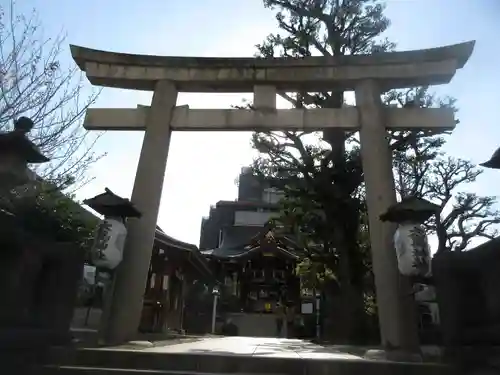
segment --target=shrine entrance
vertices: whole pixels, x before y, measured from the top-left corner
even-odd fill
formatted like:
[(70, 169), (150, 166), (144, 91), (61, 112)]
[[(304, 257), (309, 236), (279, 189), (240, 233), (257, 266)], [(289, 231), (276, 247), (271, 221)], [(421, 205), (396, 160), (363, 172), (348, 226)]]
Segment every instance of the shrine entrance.
[[(233, 226), (222, 229), (222, 244), (218, 248), (200, 251), (207, 257), (217, 279), (221, 281), (221, 294), (218, 305), (218, 315), (223, 322), (230, 321), (238, 327), (238, 336), (269, 337), (292, 337), (292, 332), (288, 332), (286, 321), (286, 312), (292, 319), (292, 312), (300, 311), (302, 301), (300, 294), (300, 280), (295, 271), (298, 260), (304, 255), (302, 249), (287, 236), (275, 235), (269, 226), (260, 227), (256, 226)], [(281, 330), (277, 326), (277, 319), (283, 319)], [(283, 316), (277, 315), (280, 310)]]
[[(72, 57), (93, 85), (118, 88), (154, 91), (151, 106), (126, 109), (88, 109), (84, 124), (88, 130), (141, 130), (145, 133), (131, 200), (144, 215), (139, 219), (131, 219), (123, 259), (116, 276), (113, 303), (124, 307), (114, 311), (108, 323), (112, 341), (123, 341), (133, 337), (140, 320), (144, 288), (147, 277), (172, 131), (223, 130), (245, 131), (272, 130), (323, 130), (331, 127), (360, 132), (362, 163), (365, 180), (373, 264), (382, 342), (409, 351), (417, 350), (418, 340), (412, 301), (407, 282), (399, 275), (392, 240), (394, 224), (381, 222), (379, 215), (396, 202), (390, 151), (385, 137), (387, 128), (393, 129), (445, 131), (455, 128), (454, 110), (442, 108), (386, 108), (381, 101), (381, 93), (393, 89), (449, 83), (457, 70), (463, 67), (473, 52), (474, 41), (449, 46), (424, 50), (335, 57), (279, 58), (216, 58), (151, 56), (116, 53), (71, 46)], [(330, 91), (335, 88), (355, 92), (356, 107), (336, 109), (322, 108), (276, 109), (276, 95), (282, 92), (311, 92)], [(191, 109), (187, 106), (176, 107), (177, 92), (254, 92), (253, 109)]]

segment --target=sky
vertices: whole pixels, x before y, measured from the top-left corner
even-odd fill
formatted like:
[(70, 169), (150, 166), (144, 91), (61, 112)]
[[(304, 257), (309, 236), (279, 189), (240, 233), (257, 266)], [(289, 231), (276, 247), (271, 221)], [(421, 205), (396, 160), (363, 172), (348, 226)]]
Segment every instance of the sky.
[[(129, 53), (180, 56), (251, 57), (256, 51), (255, 45), (262, 42), (267, 35), (278, 30), (273, 11), (264, 8), (262, 0), (193, 0), (187, 1), (161, 0), (85, 0), (16, 0), (16, 10), (23, 13), (36, 9), (47, 36), (56, 35), (63, 31), (67, 34), (67, 45), (60, 55), (62, 64), (72, 64), (69, 44), (104, 50)], [(495, 94), (500, 86), (500, 49), (496, 47), (500, 30), (500, 0), (388, 0), (386, 14), (393, 22), (385, 36), (397, 43), (397, 50), (429, 48), (476, 39), (476, 46), (472, 56), (465, 68), (459, 71), (451, 84), (434, 88), (439, 95), (450, 95), (458, 99), (460, 122), (445, 148), (448, 154), (478, 163), (488, 159), (496, 148), (500, 146), (499, 107)], [(209, 213), (210, 206), (221, 200), (234, 200), (237, 196), (236, 179), (242, 166), (249, 165), (254, 155), (250, 145), (250, 133), (204, 132), (173, 132), (158, 222), (166, 233), (182, 241), (198, 244), (201, 218)], [(88, 171), (93, 181), (78, 192), (77, 197), (83, 199), (101, 193), (106, 186), (123, 197), (130, 197), (143, 136), (142, 132), (106, 132), (95, 147), (96, 154), (108, 153)], [(135, 108), (139, 104), (149, 105), (152, 93), (105, 88), (93, 107)], [(241, 103), (242, 94), (179, 94), (177, 105), (189, 104), (191, 108), (225, 108)], [(486, 170), (472, 188), (479, 194), (498, 195), (500, 187), (500, 172)], [(2, 6), (8, 6), (10, 0), (0, 0)]]

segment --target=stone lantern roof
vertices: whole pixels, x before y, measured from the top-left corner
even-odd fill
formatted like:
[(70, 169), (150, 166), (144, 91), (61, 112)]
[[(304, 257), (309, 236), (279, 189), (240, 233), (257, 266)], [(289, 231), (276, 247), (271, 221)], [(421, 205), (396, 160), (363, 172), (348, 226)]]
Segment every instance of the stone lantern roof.
[(491, 158), (487, 161), (483, 163), (479, 164), (482, 166), (486, 168), (496, 169), (500, 169), (500, 148), (498, 148), (493, 154)]
[(33, 179), (33, 175), (26, 165), (31, 164), (38, 164), (48, 162), (50, 159), (41, 153), (38, 148), (26, 135), (34, 126), (33, 121), (26, 117), (21, 117), (14, 122), (14, 130), (9, 132), (0, 133), (0, 189), (3, 191), (9, 191), (17, 186), (25, 184)]
[(26, 134), (33, 128), (33, 121), (26, 117), (21, 117), (14, 122), (14, 130), (10, 132), (0, 133), (0, 157), (5, 157), (6, 156), (10, 158), (14, 157), (20, 161), (27, 163), (44, 163), (49, 161), (50, 159), (41, 153), (37, 146), (33, 142), (27, 138)]
[(98, 213), (108, 217), (133, 217), (138, 218), (142, 216), (138, 209), (127, 199), (114, 194), (109, 188), (105, 188), (105, 192), (94, 197), (85, 200), (82, 202)]
[(437, 205), (424, 199), (414, 196), (404, 198), (399, 202), (389, 207), (386, 212), (380, 215), (380, 220), (385, 221), (399, 223), (410, 221), (422, 223), (429, 219), (433, 215), (439, 213), (440, 207)]

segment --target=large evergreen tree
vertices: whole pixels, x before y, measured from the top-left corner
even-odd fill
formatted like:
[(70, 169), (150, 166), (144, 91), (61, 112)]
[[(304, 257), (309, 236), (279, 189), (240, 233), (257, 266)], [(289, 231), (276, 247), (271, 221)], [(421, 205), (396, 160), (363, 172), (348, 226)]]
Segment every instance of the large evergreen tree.
[[(315, 249), (312, 265), (319, 263), (337, 277), (335, 282), (327, 283), (335, 288), (328, 288), (329, 295), (335, 294), (335, 298), (328, 299), (337, 303), (334, 320), (343, 324), (336, 324), (335, 335), (346, 340), (358, 335), (355, 331), (362, 326), (361, 321), (364, 305), (362, 266), (364, 262), (360, 254), (358, 240), (362, 203), (357, 193), (362, 180), (358, 148), (346, 151), (345, 142), (351, 135), (339, 129), (328, 129), (314, 147), (303, 141), (309, 134), (304, 132), (266, 133), (256, 134), (253, 139), (256, 148), (266, 153), (256, 164), (256, 170), (267, 176), (285, 176), (289, 187), (286, 193), (290, 203), (295, 206), (294, 213), (309, 200), (320, 209), (313, 214), (308, 212), (296, 222), (295, 227), (311, 241), (322, 245)], [(334, 0), (312, 1), (288, 0), (265, 0), (263, 5), (277, 11), (276, 18), (280, 27), (287, 35), (271, 35), (258, 48), (262, 57), (285, 56), (301, 57), (314, 55), (337, 56), (353, 54), (374, 53), (393, 49), (394, 45), (380, 37), (390, 24), (389, 20), (383, 15), (384, 5), (377, 1), (355, 0)], [(279, 93), (295, 107), (341, 108), (344, 103), (344, 91), (309, 93)], [(312, 230), (304, 229), (311, 226), (307, 219), (316, 224), (321, 223), (321, 228), (312, 226)], [(291, 178), (301, 180), (301, 184), (291, 183)]]
[[(253, 144), (260, 154), (254, 165), (255, 172), (265, 178), (272, 177), (285, 192), (280, 221), (287, 230), (291, 230), (308, 251), (309, 256), (301, 268), (310, 283), (323, 282), (324, 291), (335, 301), (331, 314), (332, 334), (340, 340), (350, 340), (362, 335), (364, 304), (371, 278), (367, 271), (370, 265), (362, 173), (357, 138), (352, 134), (336, 129), (329, 129), (321, 134), (306, 132), (260, 132), (253, 135)], [(391, 23), (383, 14), (384, 3), (376, 0), (264, 0), (264, 5), (275, 10), (279, 27), (285, 34), (271, 34), (258, 48), (261, 57), (282, 56), (301, 57), (315, 55), (334, 56), (383, 52), (393, 50), (396, 46), (381, 36)], [(445, 158), (439, 151), (446, 139), (426, 131), (394, 131), (387, 134), (394, 153), (396, 182), (400, 195), (418, 194), (439, 202), (444, 212), (448, 212), (455, 189), (464, 182), (472, 182), (479, 172), (471, 164), (464, 161)], [(442, 249), (453, 247), (463, 249), (474, 235), (490, 236), (489, 227), (498, 221), (498, 214), (492, 209), (493, 197), (482, 198), (471, 194), (458, 194), (451, 212), (436, 223), (430, 223), (429, 228), (438, 232)], [(425, 87), (406, 91), (385, 93), (383, 100), (389, 105), (403, 106), (454, 106), (453, 99), (441, 100), (432, 96)], [(344, 105), (344, 91), (313, 93), (278, 93), (295, 107), (308, 107), (338, 108)]]

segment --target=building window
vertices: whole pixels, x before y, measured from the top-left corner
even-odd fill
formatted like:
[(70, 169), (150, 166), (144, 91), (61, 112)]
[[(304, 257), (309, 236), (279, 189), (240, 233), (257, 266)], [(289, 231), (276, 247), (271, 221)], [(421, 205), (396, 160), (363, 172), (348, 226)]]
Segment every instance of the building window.
[(265, 188), (263, 192), (263, 201), (267, 203), (275, 204), (279, 202), (283, 197), (283, 192), (280, 191), (275, 188)]

